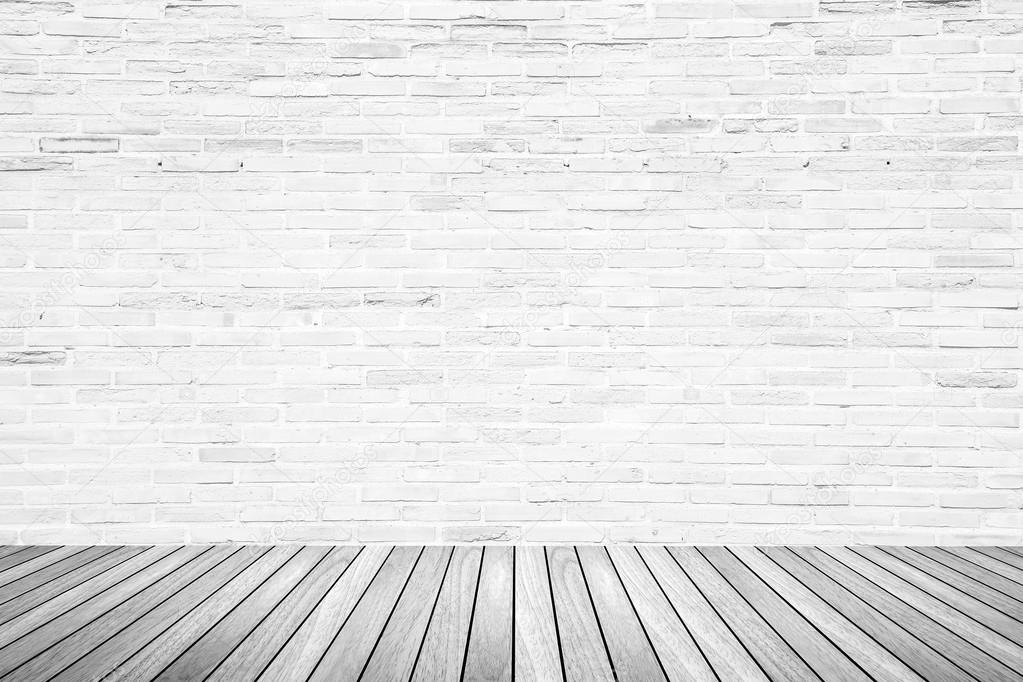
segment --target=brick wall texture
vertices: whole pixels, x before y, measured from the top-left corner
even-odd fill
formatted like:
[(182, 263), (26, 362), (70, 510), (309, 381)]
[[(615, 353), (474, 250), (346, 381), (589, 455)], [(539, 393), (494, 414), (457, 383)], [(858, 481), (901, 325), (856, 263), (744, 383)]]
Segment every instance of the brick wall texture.
[(0, 541), (34, 543), (273, 541), (375, 542), (1019, 543), (1023, 518), (1021, 298), (1023, 243), (1023, 158), (1020, 154), (1023, 0), (456, 1), (324, 2), (305, 0), (3, 0), (0, 11)]

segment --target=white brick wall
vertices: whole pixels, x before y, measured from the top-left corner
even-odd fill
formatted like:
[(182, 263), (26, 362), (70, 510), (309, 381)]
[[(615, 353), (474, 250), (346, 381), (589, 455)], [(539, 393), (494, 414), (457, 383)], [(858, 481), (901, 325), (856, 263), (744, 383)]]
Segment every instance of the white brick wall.
[(1020, 413), (1023, 159), (1020, 155), (1023, 4), (1020, 0), (841, 0), (424, 2), (3, 0), (0, 17), (0, 542), (362, 541), (1021, 542), (1023, 473)]

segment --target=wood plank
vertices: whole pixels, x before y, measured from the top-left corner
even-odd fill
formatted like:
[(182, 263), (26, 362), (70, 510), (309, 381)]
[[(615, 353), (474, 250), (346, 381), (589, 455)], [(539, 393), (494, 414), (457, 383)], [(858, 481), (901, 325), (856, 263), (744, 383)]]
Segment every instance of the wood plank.
[(763, 553), (821, 599), (845, 617), (918, 674), (928, 680), (948, 680), (968, 677), (967, 673), (915, 636), (911, 630), (904, 629), (900, 624), (872, 606), (847, 584), (823, 572), (786, 548), (760, 548)]
[(394, 549), (346, 621), (337, 625), (340, 629), (314, 669), (308, 682), (319, 681), (354, 680), (358, 678), (373, 650), (423, 551), (422, 547), (400, 546)]
[[(9, 582), (0, 588), (0, 606), (40, 586), (62, 579), (69, 574), (81, 569), (89, 564), (118, 549), (113, 546), (98, 546), (83, 549), (59, 559), (30, 573)], [(50, 557), (58, 553), (54, 552), (45, 556)]]
[(393, 551), (393, 547), (378, 545), (364, 547), (339, 579), (278, 652), (259, 678), (261, 682), (270, 680), (282, 682), (297, 679), (305, 679), (311, 674), (338, 631), (364, 596), (366, 591)]
[(873, 680), (895, 682), (909, 681), (924, 682), (921, 677), (834, 608), (761, 552), (751, 547), (735, 547), (724, 551), (732, 555), (797, 613), (807, 621), (837, 649)]
[(607, 551), (662, 666), (669, 680), (694, 680), (700, 682), (710, 682), (717, 679), (705, 656), (698, 646), (686, 624), (680, 618), (648, 569), (634, 547), (611, 545)]
[(4, 581), (6, 572), (26, 562), (58, 550), (62, 547), (59, 546), (33, 546), (27, 548), (23, 551), (0, 559), (0, 581)]
[(1005, 578), (1015, 584), (1023, 584), (1023, 569), (1019, 569), (981, 552), (974, 548), (962, 547), (963, 548), (942, 547), (941, 551), (955, 555), (973, 563), (989, 571)]
[(990, 557), (1016, 570), (1023, 571), (1023, 559), (1021, 559), (1014, 554), (1005, 551), (999, 548), (987, 547), (974, 547), (970, 549)]
[(12, 583), (23, 579), (40, 570), (80, 553), (92, 549), (94, 553), (96, 549), (85, 546), (59, 546), (54, 550), (12, 567), (0, 574), (0, 594)]
[[(130, 607), (132, 612), (122, 620), (117, 620), (108, 628), (102, 643), (91, 649), (83, 641), (78, 657), (50, 680), (97, 680), (106, 678), (123, 662), (184, 617), (195, 607), (259, 558), (266, 551), (246, 551), (240, 547), (221, 546), (216, 548), (183, 567), (154, 587), (141, 593)], [(87, 629), (96, 629), (94, 623)]]
[[(180, 549), (176, 547), (163, 546), (148, 548), (126, 547), (115, 552), (121, 556), (110, 555), (79, 573), (75, 574), (75, 582), (87, 571), (96, 573), (75, 584), (57, 584), (41, 587), (6, 604), (0, 621), (0, 648), (19, 637), (79, 605), (85, 603), (107, 590), (111, 589), (124, 580)], [(102, 563), (108, 566), (96, 566)]]
[[(971, 560), (944, 548), (928, 547), (914, 547), (910, 549), (946, 566), (1013, 599), (1023, 605), (1023, 584), (1010, 579), (1000, 573), (990, 570), (980, 563)], [(973, 553), (975, 557), (987, 558)]]
[(664, 547), (640, 547), (635, 550), (682, 622), (686, 626), (718, 678), (722, 680), (746, 680), (763, 682), (768, 679), (762, 669), (729, 627)]
[(63, 593), (114, 567), (145, 550), (143, 547), (120, 547), (87, 564), (68, 574), (61, 576), (60, 580), (53, 580), (37, 586), (4, 602), (0, 608), (0, 625), (12, 620), (36, 607), (46, 603)]
[(1019, 646), (1023, 639), (1023, 624), (924, 571), (908, 564), (877, 548), (867, 547), (859, 547), (851, 550), (933, 598), (938, 599), (961, 614), (973, 619), (977, 624), (999, 634), (1008, 642), (1014, 643), (1008, 650), (1023, 663), (1023, 646)]
[(825, 637), (795, 609), (782, 598), (725, 547), (697, 549), (716, 569), (719, 573), (778, 634), (823, 679), (834, 679), (868, 681), (869, 677), (859, 666)]
[[(800, 554), (810, 557), (826, 571), (836, 571), (844, 580), (857, 585), (857, 593), (870, 595), (874, 607), (897, 609), (899, 622), (911, 623), (914, 632), (927, 640), (929, 644), (947, 655), (972, 675), (979, 673), (979, 679), (1023, 679), (1012, 670), (1013, 644), (992, 631), (954, 613), (947, 605), (845, 548), (819, 548), (819, 554)], [(824, 555), (836, 562), (821, 561)], [(982, 644), (983, 650), (973, 646), (974, 642)], [(960, 640), (968, 644), (968, 648), (961, 647)], [(845, 570), (839, 570), (836, 563)], [(905, 610), (901, 606), (912, 607)]]
[(18, 552), (23, 550), (28, 546), (22, 545), (2, 545), (0, 548), (0, 559), (10, 555)]
[(562, 671), (549, 577), (545, 550), (541, 547), (517, 547), (515, 551), (515, 664), (514, 679), (523, 682), (544, 682), (562, 679)]
[(667, 680), (666, 676), (643, 626), (604, 547), (591, 545), (578, 547), (576, 551), (581, 567), (607, 646), (616, 676), (620, 680)]
[(368, 682), (385, 682), (410, 679), (441, 589), (452, 558), (452, 548), (442, 547), (426, 547), (416, 566), (359, 679)]
[(307, 579), (244, 639), (210, 675), (205, 682), (232, 682), (238, 680), (255, 680), (270, 663), (335, 584), (343, 577), (362, 548), (350, 546), (338, 546), (311, 573)]
[[(99, 679), (147, 641), (132, 646), (132, 637), (142, 630), (136, 622), (155, 605), (177, 594), (190, 582), (204, 575), (231, 553), (227, 548), (217, 547), (205, 552), (160, 580), (152, 584), (74, 632), (69, 632), (56, 643), (24, 663), (12, 674), (25, 679), (50, 679), (70, 666), (74, 666), (74, 673), (63, 677), (74, 679)], [(88, 654), (91, 662), (99, 662), (100, 674), (86, 676), (83, 671), (91, 669), (88, 661), (80, 665), (75, 663)], [(117, 647), (101, 646), (116, 637)], [(127, 636), (118, 638), (120, 632), (126, 632)]]
[(325, 557), (331, 548), (322, 547), (301, 547), (288, 558), (285, 562), (239, 602), (225, 604), (217, 613), (220, 617), (208, 630), (159, 673), (159, 679), (171, 682), (205, 679), (258, 624), (265, 617), (302, 582)]
[(614, 680), (614, 674), (588, 593), (577, 555), (572, 547), (559, 546), (546, 548), (555, 615), (562, 654), (565, 679), (569, 682), (599, 680)]
[[(886, 553), (968, 595), (973, 598), (990, 606), (1018, 621), (1023, 620), (1023, 603), (996, 589), (920, 552), (915, 552), (907, 548), (888, 547), (881, 549)], [(975, 572), (971, 567), (967, 567), (968, 571)]]
[(496, 681), (511, 680), (513, 667), (514, 558), (513, 549), (509, 547), (488, 546), (484, 548), (481, 573), (478, 584), (467, 649), (463, 675), (464, 679)]
[(415, 664), (412, 679), (416, 682), (456, 682), (460, 680), (472, 615), (477, 583), (481, 567), (483, 549), (479, 547), (456, 546), (447, 572)]
[[(242, 601), (279, 569), (299, 550), (296, 546), (274, 546), (193, 610), (120, 664), (117, 670), (118, 677), (124, 679), (154, 679), (183, 652), (199, 639), (222, 618), (223, 614)], [(242, 551), (259, 552), (263, 550), (250, 546)]]
[(127, 578), (111, 588), (82, 603), (0, 649), (0, 675), (6, 675), (26, 661), (66, 636), (91, 622), (130, 597), (169, 574), (208, 550), (208, 547), (183, 547), (148, 568)]
[(773, 680), (818, 680), (818, 676), (789, 645), (715, 568), (707, 559), (694, 548), (673, 547), (668, 549), (676, 561), (758, 662), (767, 675)]

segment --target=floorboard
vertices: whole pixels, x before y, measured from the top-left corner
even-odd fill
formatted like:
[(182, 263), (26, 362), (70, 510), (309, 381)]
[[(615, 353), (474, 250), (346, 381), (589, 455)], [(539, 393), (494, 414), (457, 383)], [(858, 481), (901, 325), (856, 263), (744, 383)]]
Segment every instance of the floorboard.
[[(204, 547), (184, 547), (168, 555), (147, 570), (138, 572), (98, 594), (88, 601), (74, 607), (48, 622), (32, 630), (0, 649), (0, 676), (8, 676), (19, 667), (98, 618), (106, 614), (151, 585), (157, 583), (209, 549)], [(11, 677), (18, 679), (27, 679), (20, 673)]]
[(374, 682), (385, 682), (389, 680), (408, 680), (411, 676), (452, 557), (452, 549), (445, 547), (426, 547), (423, 552), (413, 572), (380, 637), (362, 674), (361, 679)]
[[(1023, 624), (924, 571), (894, 557), (878, 548), (857, 548), (850, 551), (864, 558), (914, 588), (916, 593), (943, 603), (948, 612), (955, 612), (967, 617), (963, 624), (985, 641), (998, 644), (999, 648), (1009, 659), (1020, 663), (1017, 669), (1023, 669), (1023, 647), (1019, 646), (1023, 638)], [(997, 634), (993, 638), (990, 633)]]
[(276, 655), (328, 594), (334, 585), (344, 577), (361, 550), (351, 546), (334, 548), (310, 573), (304, 581), (251, 631), (242, 641), (207, 678), (207, 682), (231, 682), (237, 680), (255, 680), (270, 664)]
[(1023, 572), (1023, 558), (1013, 552), (1010, 552), (1002, 548), (992, 547), (978, 547), (973, 549), (986, 555), (995, 558), (1000, 562)]
[(317, 681), (354, 680), (359, 678), (367, 663), (379, 638), (389, 619), (424, 551), (422, 547), (396, 547), (384, 564), (349, 617), (340, 625), (335, 637), (315, 667), (309, 679)]
[(142, 594), (144, 600), (135, 605), (136, 614), (143, 614), (132, 621), (110, 631), (101, 645), (95, 647), (72, 664), (68, 665), (56, 679), (101, 679), (116, 669), (186, 616), (196, 607), (255, 561), (260, 554), (247, 552), (239, 548), (225, 548), (202, 555), (180, 572), (181, 579)]
[(418, 682), (456, 682), (460, 679), (475, 599), (483, 552), (481, 547), (455, 547), (418, 653), (411, 680)]
[(672, 548), (671, 552), (675, 560), (697, 586), (700, 591), (740, 639), (771, 680), (816, 680), (821, 679), (801, 656), (777, 631), (778, 624), (768, 622), (704, 555), (693, 548)]
[(975, 622), (952, 610), (942, 602), (887, 573), (852, 552), (839, 548), (828, 547), (809, 553), (817, 565), (837, 576), (846, 584), (853, 585), (858, 594), (870, 599), (872, 605), (893, 615), (894, 619), (909, 626), (913, 632), (925, 638), (935, 650), (949, 653), (957, 663), (978, 679), (1023, 680), (990, 645), (996, 634), (990, 631), (979, 630)]
[(586, 546), (576, 549), (598, 619), (601, 624), (607, 647), (617, 678), (624, 681), (665, 680), (666, 676), (644, 628), (604, 547), (596, 546)]
[(555, 618), (561, 650), (564, 675), (569, 682), (591, 680), (614, 680), (614, 674), (600, 628), (589, 596), (584, 577), (574, 547), (551, 547), (546, 551), (553, 598)]
[(960, 571), (950, 567), (923, 554), (900, 548), (883, 548), (884, 552), (904, 562), (978, 601), (1008, 616), (1023, 625), (1023, 604), (1012, 597)]
[(513, 657), (514, 579), (514, 550), (510, 547), (489, 547), (484, 549), (463, 670), (463, 678), (471, 680), (488, 680), (496, 682), (503, 682), (512, 680)]
[(78, 568), (74, 571), (59, 578), (39, 585), (16, 596), (12, 596), (0, 603), (0, 625), (41, 606), (45, 610), (64, 602), (57, 598), (83, 584), (92, 588), (99, 582), (92, 579), (108, 572), (134, 557), (144, 553), (147, 548), (141, 547), (124, 547), (105, 554), (100, 558)]
[(810, 591), (838, 612), (912, 670), (914, 674), (928, 680), (958, 679), (967, 675), (963, 669), (957, 666), (907, 629), (897, 620), (876, 609), (853, 587), (833, 574), (827, 573), (785, 548), (765, 548), (760, 551)]
[(383, 565), (393, 552), (392, 548), (380, 546), (364, 547), (323, 598), (299, 625), (257, 679), (261, 680), (276, 680), (305, 679), (311, 674), (342, 624), (346, 621), (365, 594), (369, 586), (382, 569)]
[(684, 625), (691, 633), (716, 675), (722, 679), (767, 680), (766, 673), (735, 633), (669, 552), (663, 548), (645, 548), (637, 550), (642, 559)]
[[(1003, 577), (1009, 580), (1018, 586), (1023, 585), (1023, 569), (1016, 568), (998, 559), (983, 553), (976, 548), (951, 548), (945, 547), (940, 550), (955, 555), (983, 568), (990, 572)], [(1023, 592), (1023, 587), (1019, 588)]]
[(614, 681), (708, 682), (798, 680), (914, 682), (925, 680), (1023, 681), (1023, 557), (1015, 547), (830, 547), (496, 546), (219, 546), (0, 546), (0, 681), (74, 682), (90, 680), (204, 680), (208, 682), (322, 680), (448, 682), (484, 680), (529, 682)]
[(977, 562), (951, 552), (938, 548), (915, 547), (910, 549), (924, 556), (1007, 596), (1023, 605), (1023, 586), (988, 568)]
[[(15, 553), (0, 559), (0, 584), (6, 582), (7, 576), (18, 574), (13, 569), (25, 563), (36, 559), (43, 556), (62, 549), (61, 547), (45, 546), (39, 546), (35, 547), (27, 547), (23, 551)], [(42, 563), (48, 561), (47, 559), (41, 559)]]
[(522, 682), (536, 682), (561, 678), (562, 665), (545, 550), (541, 547), (516, 547), (515, 594), (515, 680)]
[[(160, 680), (186, 682), (190, 680), (206, 679), (247, 635), (324, 559), (330, 548), (325, 547), (303, 547), (292, 555), (239, 603), (218, 620), (196, 641), (159, 673)], [(217, 614), (224, 609), (216, 609)], [(191, 621), (194, 617), (190, 616), (187, 620)]]
[(616, 546), (607, 549), (608, 554), (648, 638), (666, 677), (672, 680), (689, 680), (708, 682), (716, 679), (714, 672), (701, 649), (692, 636), (689, 624), (682, 620), (634, 548)]
[[(757, 549), (744, 547), (730, 550), (722, 549), (722, 553), (733, 555), (749, 573), (751, 582), (755, 579), (763, 582), (779, 599), (787, 604), (792, 610), (788, 617), (797, 622), (803, 618), (832, 646), (824, 648), (827, 655), (835, 656), (835, 652), (841, 653), (842, 659), (837, 660), (837, 667), (841, 669), (852, 663), (870, 679), (888, 682), (910, 681), (922, 682), (922, 678), (869, 636), (860, 628)], [(834, 676), (815, 666), (823, 678), (830, 679)], [(848, 673), (840, 670), (835, 673), (844, 678)]]
[(9, 586), (32, 577), (49, 569), (52, 575), (52, 567), (69, 561), (73, 563), (75, 556), (87, 552), (86, 558), (95, 556), (116, 549), (112, 547), (83, 547), (67, 546), (57, 548), (53, 551), (37, 556), (29, 560), (7, 569), (0, 573), (0, 595)]

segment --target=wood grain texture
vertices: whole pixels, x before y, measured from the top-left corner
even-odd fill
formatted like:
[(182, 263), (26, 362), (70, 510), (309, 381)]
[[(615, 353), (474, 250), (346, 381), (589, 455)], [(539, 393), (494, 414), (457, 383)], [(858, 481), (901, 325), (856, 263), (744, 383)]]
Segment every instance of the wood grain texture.
[(796, 553), (852, 589), (874, 607), (906, 627), (935, 650), (948, 655), (962, 668), (978, 679), (1019, 680), (1023, 678), (1002, 662), (983, 645), (984, 639), (956, 628), (957, 618), (948, 613), (949, 609), (940, 602), (908, 591), (898, 582), (858, 556), (834, 552), (835, 548), (792, 548)]
[(976, 548), (956, 548), (942, 547), (940, 551), (954, 555), (977, 565), (994, 574), (1001, 576), (1016, 585), (1023, 583), (1023, 569), (1016, 568), (989, 555), (983, 553)]
[(669, 680), (696, 680), (709, 682), (716, 679), (706, 658), (693, 639), (687, 626), (680, 618), (635, 549), (631, 547), (611, 546), (607, 551), (648, 637)]
[(667, 679), (644, 628), (605, 549), (599, 546), (582, 546), (576, 550), (597, 617), (601, 625), (614, 670), (619, 680), (654, 681)]
[(484, 549), (481, 572), (478, 585), (464, 668), (464, 678), (468, 680), (511, 681), (513, 665), (513, 619), (514, 607), (513, 548), (491, 546)]
[(588, 593), (585, 581), (574, 549), (570, 547), (549, 547), (547, 551), (548, 563), (555, 613), (562, 653), (564, 673), (567, 681), (614, 680), (614, 674)]
[[(19, 575), (14, 569), (27, 562), (32, 561), (47, 554), (60, 550), (61, 546), (32, 546), (24, 549), (23, 551), (9, 555), (0, 559), (0, 583), (5, 582), (9, 574)], [(44, 563), (49, 559), (40, 559)]]
[(1023, 605), (1023, 586), (1009, 579), (999, 572), (992, 571), (982, 564), (941, 548), (913, 547), (908, 550), (922, 555), (1003, 594)]
[(1020, 661), (1019, 669), (1023, 669), (1023, 646), (1019, 646), (1023, 638), (1023, 624), (922, 570), (904, 562), (877, 548), (857, 548), (850, 551), (880, 567), (910, 587), (899, 587), (899, 594), (908, 593), (921, 595), (932, 600), (936, 599), (967, 617), (964, 621), (964, 626), (971, 621), (976, 624), (978, 633), (991, 632), (990, 643), (996, 645), (1011, 661)]
[(6, 557), (16, 553), (22, 551), (27, 548), (27, 546), (17, 545), (9, 545), (5, 546), (0, 546), (0, 560)]
[(907, 549), (884, 547), (882, 551), (899, 560), (943, 582), (953, 588), (1003, 613), (1018, 622), (1023, 628), (1023, 603), (975, 578), (969, 574), (977, 572), (967, 567), (967, 574), (925, 554)]
[(154, 679), (178, 657), (182, 655), (230, 610), (254, 591), (279, 569), (299, 550), (295, 546), (281, 546), (270, 548), (246, 548), (241, 551), (258, 554), (258, 558), (227, 583), (202, 602), (184, 618), (180, 619), (124, 662), (118, 668), (118, 675), (131, 679)]
[(407, 680), (411, 677), (452, 556), (451, 548), (426, 546), (360, 677), (367, 682), (385, 682), (396, 679)]
[(515, 594), (515, 680), (523, 682), (543, 682), (561, 680), (562, 674), (558, 639), (545, 551), (542, 547), (516, 547)]
[(160, 671), (160, 680), (185, 682), (198, 679), (205, 679), (258, 624), (266, 616), (302, 582), (305, 578), (323, 559), (330, 550), (325, 547), (302, 547), (241, 601), (234, 606), (170, 664)]
[(964, 670), (955, 665), (898, 621), (871, 606), (852, 586), (837, 577), (825, 573), (786, 548), (760, 548), (763, 553), (838, 612), (922, 677), (928, 680), (956, 679), (968, 675)]
[(134, 574), (89, 600), (80, 604), (3, 647), (0, 651), (0, 675), (6, 675), (26, 661), (53, 645), (58, 641), (101, 616), (142, 590), (162, 579), (208, 550), (208, 547), (184, 547), (176, 550), (143, 571)]
[(83, 549), (6, 584), (0, 590), (0, 609), (4, 603), (25, 594), (38, 587), (58, 581), (64, 576), (77, 571), (93, 562), (97, 561), (121, 548), (112, 547), (91, 547)]
[(690, 632), (720, 679), (736, 679), (766, 681), (767, 676), (742, 643), (688, 576), (664, 547), (641, 547), (637, 552), (682, 621), (688, 625)]
[(0, 608), (0, 679), (6, 682), (90, 682), (98, 680), (203, 680), (207, 682), (319, 680), (450, 682), (494, 680), (551, 681), (590, 680), (718, 682), (784, 680), (822, 680), (1023, 682), (1023, 628), (1018, 618), (1023, 575), (1015, 548), (799, 548), (611, 546), (503, 547), (219, 546), (20, 548), (0, 555), (25, 560), (8, 564), (7, 601)]
[(718, 572), (773, 628), (823, 680), (838, 679), (865, 682), (870, 678), (854, 661), (825, 637), (798, 611), (744, 564), (729, 549), (711, 547), (698, 550), (715, 568)]
[(334, 548), (322, 562), (316, 566), (305, 581), (252, 631), (209, 676), (206, 682), (228, 682), (257, 679), (335, 584), (341, 580), (362, 548), (347, 546)]
[(336, 634), (362, 599), (372, 581), (376, 578), (393, 551), (391, 547), (377, 545), (363, 548), (343, 574), (280, 650), (259, 677), (261, 681), (267, 680), (284, 681), (295, 679), (306, 679), (313, 671)]
[(337, 634), (318, 663), (309, 679), (317, 681), (352, 680), (358, 679), (375, 646), (377, 641), (423, 552), (421, 547), (400, 546), (394, 548), (377, 575), (345, 622), (336, 624)]
[(988, 547), (975, 547), (974, 550), (984, 554), (997, 560), (1002, 563), (1018, 570), (1023, 571), (1023, 558), (1013, 552), (1009, 552), (1002, 548)]
[(176, 572), (184, 575), (158, 590), (147, 590), (140, 595), (143, 599), (133, 606), (133, 611), (144, 614), (129, 622), (118, 621), (107, 631), (105, 641), (68, 666), (53, 680), (100, 679), (111, 672), (190, 613), (193, 609), (259, 558), (260, 553), (246, 551), (238, 547), (219, 547)]
[[(62, 639), (43, 654), (34, 657), (17, 671), (17, 675), (32, 679), (49, 679), (70, 666), (75, 665), (74, 677), (81, 677), (85, 671), (96, 671), (96, 677), (101, 677), (152, 638), (148, 637), (139, 642), (139, 636), (148, 634), (145, 621), (155, 606), (180, 594), (189, 584), (202, 579), (202, 584), (207, 584), (209, 573), (230, 554), (232, 550), (222, 548), (211, 548), (183, 566), (129, 598), (79, 630)], [(73, 675), (65, 674), (65, 680)]]
[(451, 560), (419, 653), (412, 679), (418, 682), (454, 682), (460, 680), (481, 565), (483, 548), (459, 546), (454, 548)]
[[(0, 647), (5, 646), (15, 639), (80, 605), (91, 609), (90, 600), (110, 589), (134, 574), (148, 569), (164, 558), (181, 549), (177, 547), (153, 547), (125, 557), (107, 557), (104, 561), (115, 562), (104, 570), (83, 580), (77, 577), (39, 588), (10, 602), (0, 612)], [(41, 592), (47, 592), (41, 602), (36, 596)], [(128, 547), (122, 552), (131, 552)]]
[(707, 559), (694, 548), (670, 548), (671, 554), (701, 592), (725, 621), (766, 673), (773, 680), (815, 680), (820, 678), (777, 632), (718, 571)]
[[(806, 619), (827, 641), (849, 661), (854, 663), (869, 677), (880, 682), (924, 682), (922, 677), (870, 637), (833, 607), (758, 550), (748, 547), (721, 550), (734, 556), (746, 569), (765, 584), (799, 616)], [(826, 678), (831, 676), (823, 673)]]
[(122, 547), (105, 554), (101, 557), (56, 580), (40, 585), (29, 591), (12, 598), (0, 605), (0, 627), (20, 616), (31, 611), (36, 614), (53, 611), (59, 604), (71, 602), (59, 598), (66, 592), (76, 590), (75, 594), (78, 599), (82, 591), (75, 589), (84, 584), (87, 588), (95, 586), (99, 580), (98, 576), (104, 576), (132, 558), (146, 552), (146, 547)]
[(0, 596), (12, 584), (23, 580), (54, 565), (73, 561), (75, 556), (87, 552), (87, 557), (94, 557), (111, 550), (115, 547), (98, 547), (62, 546), (56, 548), (52, 551), (38, 556), (5, 570), (0, 576)]

